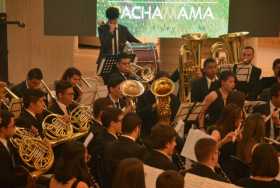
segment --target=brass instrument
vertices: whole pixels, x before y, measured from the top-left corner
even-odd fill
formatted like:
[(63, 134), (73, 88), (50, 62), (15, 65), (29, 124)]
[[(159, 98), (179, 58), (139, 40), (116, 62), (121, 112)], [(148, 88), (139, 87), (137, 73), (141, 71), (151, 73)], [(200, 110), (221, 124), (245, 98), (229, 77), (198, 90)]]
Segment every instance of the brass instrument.
[(89, 106), (79, 105), (71, 111), (70, 117), (70, 121), (72, 125), (74, 130), (77, 132), (88, 132), (93, 121), (93, 116), (91, 110)]
[(55, 96), (47, 85), (44, 81), (45, 80), (41, 80), (41, 83), (42, 85), (50, 96), (53, 100), (56, 100), (56, 96)]
[(145, 89), (143, 85), (140, 81), (132, 80), (126, 80), (122, 82), (120, 86), (120, 90), (123, 96), (127, 97), (128, 100), (130, 104), (131, 107), (132, 105), (132, 111), (135, 112), (136, 112), (136, 101), (137, 97), (142, 95), (144, 93)]
[(55, 142), (72, 137), (73, 133), (73, 129), (71, 124), (70, 123), (66, 123), (63, 119), (61, 115), (58, 115), (53, 113), (48, 115), (47, 115), (42, 122), (43, 134), (49, 141)]
[(217, 60), (220, 71), (228, 70), (232, 70), (232, 68), (234, 64), (238, 64), (240, 62), (241, 52), (244, 46), (244, 37), (250, 33), (248, 32), (238, 32), (234, 33), (230, 33), (223, 35), (219, 37), (222, 41), (217, 42), (212, 45), (210, 49), (213, 58)]
[[(17, 118), (19, 117), (22, 109), (23, 105), (22, 99), (17, 96), (7, 87), (4, 85), (0, 85), (0, 103), (1, 103), (7, 108), (9, 112), (13, 113), (14, 117)], [(11, 98), (9, 101), (9, 96), (11, 96)]]
[(131, 61), (130, 66), (130, 72), (132, 75), (133, 76), (139, 81), (145, 83), (147, 83), (153, 80), (155, 76), (156, 72), (153, 68), (147, 65), (143, 66), (137, 65), (136, 63), (132, 63)]
[(18, 128), (17, 126), (15, 135), (11, 138), (10, 139), (10, 140), (12, 144), (18, 151), (20, 157), (24, 164), (36, 171), (37, 171), (34, 175), (38, 176), (47, 171), (52, 165), (54, 161), (54, 156), (53, 151), (50, 144), (45, 140), (43, 140), (39, 137), (35, 137), (32, 133), (27, 130), (23, 128)]
[(170, 123), (171, 113), (172, 115), (171, 106), (170, 108), (171, 99), (170, 94), (174, 92), (175, 88), (175, 83), (174, 85), (173, 81), (166, 77), (163, 77), (159, 79), (154, 81), (152, 84), (151, 88), (151, 92), (155, 95), (156, 99), (156, 105), (158, 116), (159, 121), (161, 122)]
[(198, 72), (200, 72), (201, 68), (201, 52), (202, 44), (203, 40), (207, 39), (207, 35), (203, 33), (192, 33), (184, 35), (181, 37), (186, 40), (188, 43), (183, 45), (180, 47), (179, 68), (180, 81), (179, 86), (179, 97), (181, 101), (182, 102), (187, 101), (189, 97), (187, 96), (191, 93), (189, 92), (190, 88), (190, 81), (198, 77)]

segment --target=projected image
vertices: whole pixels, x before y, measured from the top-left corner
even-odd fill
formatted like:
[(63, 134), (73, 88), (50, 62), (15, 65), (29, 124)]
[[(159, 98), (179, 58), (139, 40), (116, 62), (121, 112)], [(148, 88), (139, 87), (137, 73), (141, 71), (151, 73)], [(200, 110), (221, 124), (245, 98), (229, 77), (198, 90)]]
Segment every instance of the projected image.
[(128, 27), (131, 32), (136, 36), (141, 37), (141, 36), (154, 37), (167, 37), (165, 38), (180, 37), (184, 34), (194, 32), (205, 32), (211, 37), (215, 37), (228, 32), (229, 0), (97, 0), (97, 20), (102, 20), (106, 21), (105, 12), (106, 9), (111, 6), (118, 7), (121, 13), (119, 20), (120, 23)]

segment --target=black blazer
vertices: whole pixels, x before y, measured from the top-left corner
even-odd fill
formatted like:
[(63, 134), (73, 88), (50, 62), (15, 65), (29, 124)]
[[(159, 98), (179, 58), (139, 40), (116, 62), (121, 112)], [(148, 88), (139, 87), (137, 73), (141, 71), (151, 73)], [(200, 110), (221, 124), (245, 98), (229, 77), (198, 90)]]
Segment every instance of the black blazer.
[(277, 78), (273, 76), (274, 77), (263, 77), (261, 80), (261, 90), (263, 90), (267, 88), (271, 88), (273, 84), (277, 83)]
[(22, 96), (23, 98), (25, 91), (26, 93), (27, 88), (26, 84), (26, 80), (25, 80), (20, 83), (16, 85), (11, 88), (11, 91), (17, 95), (17, 96), (21, 98)]
[[(259, 113), (266, 116), (270, 115), (271, 111), (270, 113), (270, 105), (269, 101), (265, 104), (259, 105), (254, 107), (253, 109), (253, 113)], [(267, 137), (271, 136), (270, 135), (271, 121), (272, 120), (268, 120), (265, 125), (265, 132)], [(278, 128), (274, 127), (274, 133), (275, 137), (279, 136), (280, 134), (280, 128)]]
[(211, 91), (216, 90), (220, 87), (220, 82), (218, 80), (211, 84), (210, 88), (208, 90), (208, 86), (206, 77), (205, 76), (203, 77), (198, 79), (191, 82), (191, 100), (194, 102), (202, 102), (204, 100), (205, 96), (207, 96)]
[[(261, 69), (256, 67), (257, 66), (252, 65), (252, 68), (250, 78), (248, 84), (247, 82), (243, 82), (237, 81), (236, 85), (236, 89), (243, 92), (247, 95), (247, 99), (250, 100), (256, 100), (257, 96), (260, 92), (261, 91), (260, 84), (260, 77), (262, 72)], [(233, 68), (233, 71), (235, 75), (237, 70), (237, 65), (235, 64)]]
[[(50, 107), (49, 106), (49, 111), (51, 111), (53, 113), (61, 115), (64, 115), (64, 113), (62, 109), (61, 109), (57, 103), (57, 102), (54, 101)], [(71, 111), (78, 105), (72, 104), (68, 106), (67, 109), (70, 115)]]
[[(110, 31), (110, 29), (108, 24), (105, 24), (100, 26), (99, 25), (98, 30), (99, 38), (101, 45), (100, 53), (97, 61), (98, 65), (102, 59), (103, 56), (104, 58), (104, 55), (108, 55), (112, 54), (112, 39), (116, 34), (114, 33), (113, 35)], [(133, 36), (129, 31), (127, 27), (120, 24), (118, 24), (119, 42), (119, 52), (123, 52), (123, 50), (127, 41), (129, 42), (133, 42), (140, 43), (140, 41)]]
[[(117, 107), (117, 108), (121, 109), (125, 107), (126, 106), (126, 102), (125, 99), (121, 98), (119, 100), (119, 105), (121, 106)], [(108, 94), (107, 98), (112, 101), (114, 108), (116, 104), (113, 102), (109, 96)]]
[(152, 150), (148, 152), (147, 153), (144, 157), (144, 163), (148, 165), (159, 169), (166, 170), (178, 170), (178, 168), (176, 166), (168, 157), (161, 153), (155, 150)]
[(25, 110), (23, 110), (20, 115), (18, 119), (16, 121), (16, 126), (21, 127), (28, 129), (32, 129), (31, 128), (33, 125), (39, 132), (41, 136), (42, 134), (42, 119), (39, 118), (35, 118), (29, 113)]
[(227, 178), (224, 176), (215, 172), (210, 168), (202, 164), (196, 163), (194, 164), (193, 164), (191, 169), (187, 170), (186, 172), (194, 174), (199, 176), (208, 178), (219, 181), (228, 182)]
[(9, 147), (12, 154), (10, 154), (1, 141), (0, 144), (0, 164), (1, 168), (0, 173), (0, 185), (1, 187), (10, 188), (14, 188), (16, 183), (16, 178), (15, 169), (15, 165), (14, 167), (15, 162), (12, 156), (14, 156), (12, 147)]

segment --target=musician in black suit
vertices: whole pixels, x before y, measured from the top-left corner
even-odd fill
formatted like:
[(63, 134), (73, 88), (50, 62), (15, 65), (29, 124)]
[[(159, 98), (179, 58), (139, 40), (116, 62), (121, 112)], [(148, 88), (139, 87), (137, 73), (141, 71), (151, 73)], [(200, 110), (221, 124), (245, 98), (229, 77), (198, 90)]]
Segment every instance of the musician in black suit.
[(253, 112), (257, 113), (261, 113), (263, 115), (267, 118), (268, 118), (266, 123), (265, 128), (266, 136), (274, 139), (280, 136), (280, 121), (279, 117), (280, 101), (280, 84), (276, 84), (272, 86), (270, 94), (270, 101), (266, 102), (265, 104), (259, 105), (254, 107)]
[(74, 108), (76, 106), (73, 102), (74, 93), (73, 86), (70, 82), (64, 81), (58, 81), (55, 86), (55, 90), (57, 99), (49, 108), (49, 111), (55, 114), (69, 116), (71, 112)]
[(192, 165), (191, 169), (190, 169), (186, 171), (185, 172), (194, 174), (200, 176), (216, 180), (218, 181), (229, 182), (228, 178), (224, 175), (220, 169), (218, 172), (217, 165), (218, 167), (219, 150), (217, 142), (210, 138), (201, 138), (195, 145), (195, 149), (194, 147), (196, 157), (198, 162)]
[(209, 58), (205, 60), (203, 66), (203, 77), (200, 78), (192, 81), (191, 84), (191, 100), (194, 102), (201, 102), (204, 100), (205, 96), (209, 94), (210, 91), (217, 90), (220, 86), (220, 84), (217, 76), (218, 70), (217, 64), (215, 60), (211, 58)]
[(98, 182), (102, 187), (107, 186), (108, 181), (107, 180), (104, 161), (104, 151), (106, 147), (114, 142), (118, 139), (117, 135), (121, 132), (121, 124), (123, 117), (123, 113), (120, 109), (116, 108), (107, 108), (103, 113), (102, 117), (101, 118), (102, 124), (105, 128), (104, 131), (103, 131), (99, 134), (89, 143), (88, 147), (88, 151), (92, 158), (91, 159), (90, 163), (91, 173), (96, 177)]
[(172, 160), (172, 156), (175, 150), (176, 144), (176, 138), (177, 134), (175, 130), (170, 126), (162, 125), (159, 124), (152, 128), (151, 135), (149, 140), (151, 149), (145, 154), (144, 159), (144, 163), (148, 165), (159, 169), (166, 170), (178, 170), (178, 169)]
[(105, 148), (105, 152), (104, 156), (106, 167), (107, 175), (106, 175), (111, 181), (112, 179), (114, 174), (121, 160), (128, 158), (137, 158), (141, 160), (143, 160), (143, 156), (145, 151), (143, 147), (136, 142), (140, 135), (141, 126), (142, 122), (138, 115), (135, 113), (129, 113), (124, 116), (122, 123), (122, 135), (120, 136), (119, 137), (117, 141)]
[(42, 114), (45, 108), (45, 94), (42, 90), (27, 89), (25, 94), (23, 98), (24, 108), (19, 117), (16, 121), (16, 125), (19, 127), (24, 127), (34, 133), (32, 134), (38, 135), (38, 134), (42, 135), (42, 117), (40, 117), (40, 114)]
[(280, 58), (278, 58), (274, 60), (273, 63), (272, 69), (273, 69), (274, 76), (268, 77), (263, 77), (261, 80), (261, 90), (265, 90), (264, 89), (272, 87), (273, 84), (277, 83), (277, 77), (279, 76), (280, 66)]
[(74, 100), (78, 102), (80, 102), (82, 96), (82, 92), (77, 86), (78, 82), (80, 82), (82, 75), (82, 73), (77, 68), (73, 67), (69, 67), (69, 68), (64, 71), (66, 72), (64, 72), (62, 77), (61, 80), (70, 82), (73, 86), (74, 96)]
[(40, 89), (41, 85), (41, 80), (43, 79), (43, 75), (42, 71), (38, 68), (34, 68), (30, 70), (29, 71), (27, 75), (27, 79), (18, 84), (11, 88), (11, 91), (17, 95), (19, 97), (23, 97), (23, 96), (27, 89)]
[(126, 101), (123, 97), (120, 89), (120, 85), (124, 80), (123, 78), (117, 75), (111, 75), (107, 86), (108, 88), (108, 94), (107, 98), (113, 103), (113, 107), (120, 109), (122, 109), (127, 106), (127, 102)]
[(99, 26), (98, 31), (100, 41), (101, 45), (100, 53), (97, 62), (99, 64), (102, 58), (106, 55), (117, 54), (123, 52), (126, 42), (133, 42), (140, 43), (140, 41), (133, 36), (126, 27), (120, 24), (118, 24), (118, 20), (120, 13), (119, 14), (119, 9), (114, 7), (109, 7), (106, 11), (106, 16), (108, 20), (108, 22)]
[(9, 138), (13, 136), (15, 132), (14, 118), (12, 114), (10, 112), (6, 111), (0, 111), (0, 164), (1, 168), (0, 175), (0, 185), (1, 187), (10, 188), (15, 188), (16, 186), (17, 180), (16, 182), (15, 164), (13, 147), (11, 145)]
[(243, 49), (242, 54), (242, 63), (234, 65), (233, 70), (237, 78), (237, 80), (236, 89), (245, 93), (247, 97), (248, 100), (256, 100), (257, 96), (260, 91), (259, 90), (260, 78), (262, 70), (252, 64), (252, 61), (254, 57), (254, 48), (250, 46), (248, 46)]

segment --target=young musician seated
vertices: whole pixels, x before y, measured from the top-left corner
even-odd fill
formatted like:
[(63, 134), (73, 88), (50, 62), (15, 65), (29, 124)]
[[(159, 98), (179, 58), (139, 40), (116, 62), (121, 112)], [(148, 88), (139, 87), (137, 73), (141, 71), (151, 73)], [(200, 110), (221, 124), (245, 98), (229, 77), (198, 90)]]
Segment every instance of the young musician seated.
[(61, 156), (56, 160), (58, 160), (57, 164), (55, 168), (54, 176), (52, 177), (50, 181), (49, 188), (86, 188), (90, 187), (91, 184), (90, 175), (88, 171), (86, 161), (88, 156), (85, 148), (82, 143), (74, 142), (66, 142), (62, 147), (62, 152)]
[(66, 72), (64, 72), (62, 77), (61, 80), (70, 82), (73, 86), (74, 94), (74, 100), (78, 102), (80, 101), (82, 94), (78, 87), (77, 88), (77, 84), (81, 79), (82, 74), (81, 73), (77, 68), (73, 67), (69, 67), (69, 68), (64, 71)]
[(55, 86), (55, 90), (57, 99), (49, 108), (49, 111), (53, 112), (51, 113), (62, 115), (69, 116), (75, 105), (73, 103), (73, 99), (74, 95), (73, 86), (70, 82), (64, 81), (58, 81)]
[(217, 64), (215, 60), (211, 58), (209, 58), (205, 60), (203, 66), (203, 77), (200, 78), (191, 82), (191, 98), (192, 102), (201, 102), (204, 100), (205, 96), (209, 94), (209, 92), (216, 90), (220, 87), (220, 84), (217, 76), (218, 70)]
[(1, 187), (10, 188), (14, 188), (16, 187), (16, 183), (18, 182), (16, 178), (15, 165), (14, 150), (9, 140), (15, 133), (14, 117), (11, 113), (7, 111), (1, 110), (0, 113), (0, 164), (1, 168), (0, 175), (0, 185)]
[(253, 150), (252, 156), (251, 173), (252, 174), (249, 178), (243, 179), (241, 179), (238, 183), (239, 186), (251, 188), (276, 188), (280, 187), (280, 182), (274, 178), (279, 174), (279, 163), (277, 151), (275, 149), (272, 145), (263, 143), (261, 144), (257, 144)]
[(252, 61), (254, 57), (254, 52), (255, 54), (254, 48), (250, 46), (246, 46), (242, 51), (242, 62), (239, 64), (235, 64), (233, 68), (233, 72), (235, 73), (237, 80), (236, 89), (245, 93), (246, 95), (248, 100), (256, 100), (259, 91), (258, 90), (258, 84), (260, 84), (261, 69), (252, 64)]
[(280, 127), (279, 110), (277, 109), (280, 109), (280, 84), (276, 84), (272, 86), (270, 94), (270, 101), (266, 102), (265, 104), (259, 105), (254, 107), (253, 112), (262, 114), (264, 117), (266, 122), (265, 127), (265, 133), (266, 137), (271, 137), (269, 138), (275, 139), (280, 136)]
[(176, 132), (171, 126), (163, 125), (159, 124), (152, 128), (150, 139), (151, 149), (151, 150), (147, 152), (147, 153), (144, 157), (144, 163), (148, 165), (159, 169), (166, 170), (178, 170), (178, 169), (172, 160), (172, 156), (174, 153), (176, 145), (176, 138), (177, 134)]
[(182, 188), (186, 187), (184, 186), (185, 182), (184, 183), (184, 178), (179, 172), (171, 170), (167, 170), (159, 175), (156, 181), (156, 188)]
[(184, 172), (189, 173), (191, 173), (199, 176), (208, 178), (219, 181), (228, 182), (229, 182), (228, 178), (220, 171), (218, 169), (219, 149), (218, 145), (216, 141), (210, 138), (201, 138), (195, 145), (195, 149), (194, 147), (196, 157), (197, 159), (197, 163), (193, 164), (192, 168)]
[(91, 156), (92, 156), (90, 164), (91, 171), (93, 175), (97, 178), (97, 180), (100, 185), (104, 185), (109, 182), (108, 181), (104, 175), (105, 174), (104, 169), (104, 151), (106, 146), (114, 142), (118, 139), (117, 135), (121, 132), (121, 124), (123, 117), (123, 113), (120, 109), (116, 108), (108, 108), (104, 110), (104, 111), (101, 118), (102, 125), (104, 126), (105, 130), (103, 131), (94, 138), (88, 145), (88, 151)]
[(199, 115), (198, 122), (199, 120), (199, 127), (200, 129), (204, 129), (208, 127), (209, 126), (214, 125), (217, 120), (218, 120), (227, 100), (227, 98), (232, 90), (234, 89), (235, 85), (235, 77), (233, 73), (228, 71), (223, 71), (220, 76), (221, 84), (221, 88), (217, 90), (210, 92), (205, 98), (203, 102), (203, 106)]
[(124, 117), (122, 121), (122, 125), (121, 130), (122, 134), (119, 136), (117, 141), (105, 148), (105, 151), (104, 156), (107, 172), (107, 176), (112, 178), (115, 171), (121, 160), (128, 158), (136, 158), (140, 160), (142, 160), (145, 151), (143, 147), (136, 142), (140, 135), (140, 133), (142, 122), (138, 115), (135, 113), (129, 113), (124, 116)]
[(41, 80), (43, 79), (43, 75), (42, 71), (38, 68), (34, 68), (30, 70), (29, 69), (26, 80), (25, 80), (11, 88), (11, 91), (19, 97), (23, 97), (23, 96), (27, 89), (40, 89), (41, 85)]
[(29, 130), (35, 135), (42, 135), (42, 117), (38, 117), (44, 112), (45, 106), (46, 108), (45, 101), (45, 94), (42, 90), (27, 89), (24, 96), (23, 97), (24, 109), (21, 113), (19, 117), (16, 121), (16, 125), (19, 127), (23, 127)]
[(107, 98), (113, 103), (113, 107), (115, 108), (122, 109), (127, 105), (125, 100), (123, 99), (122, 94), (120, 88), (120, 84), (124, 81), (123, 78), (116, 75), (117, 76), (111, 76), (107, 86), (108, 88), (108, 94)]

